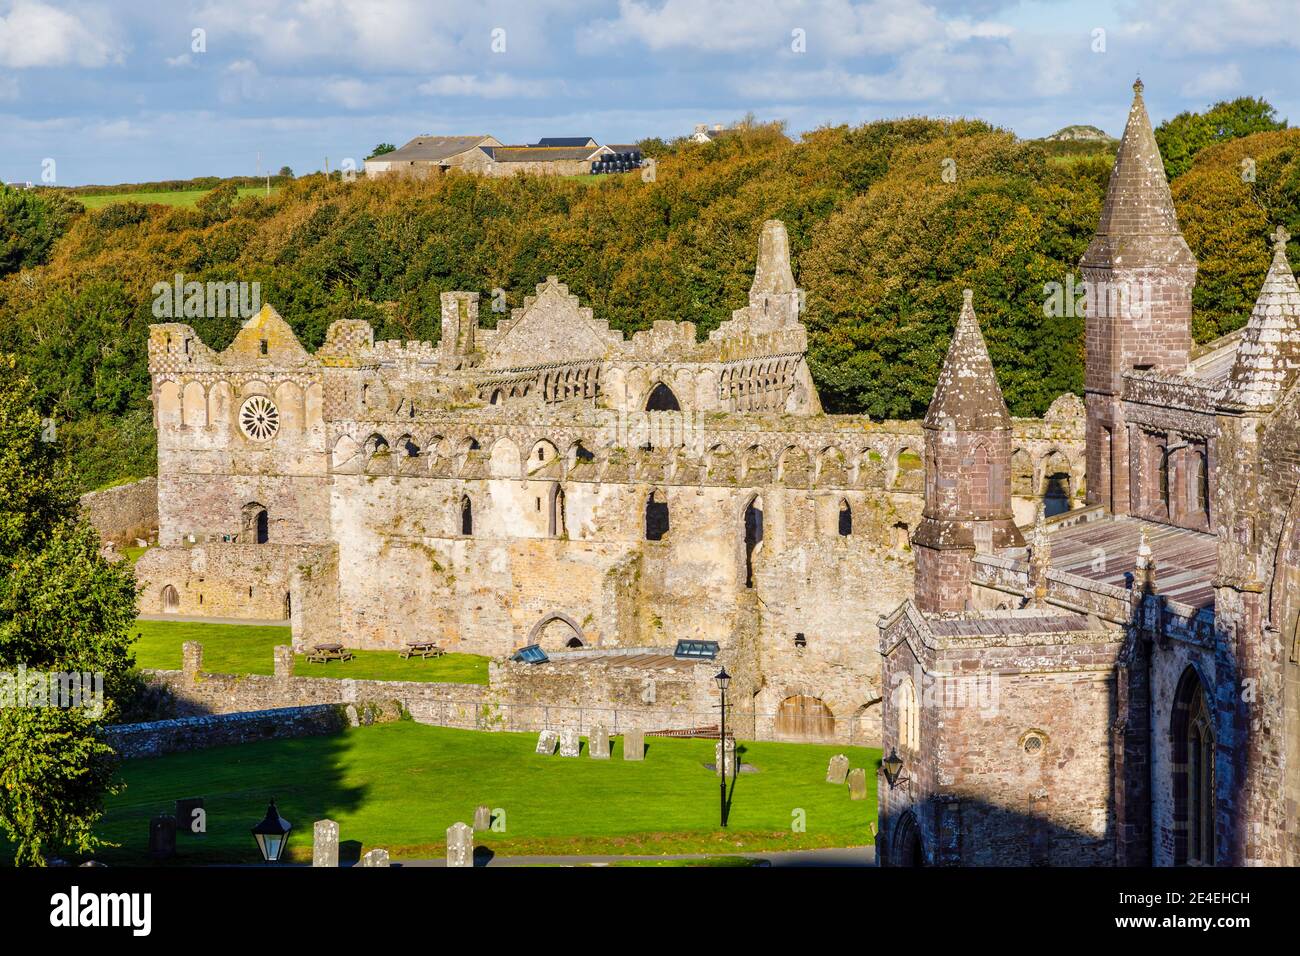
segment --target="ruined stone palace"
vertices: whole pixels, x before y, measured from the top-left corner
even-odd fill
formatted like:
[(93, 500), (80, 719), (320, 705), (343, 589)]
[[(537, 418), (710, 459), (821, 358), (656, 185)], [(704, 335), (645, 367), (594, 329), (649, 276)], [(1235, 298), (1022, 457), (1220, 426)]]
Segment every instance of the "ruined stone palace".
[[(1086, 323), (1086, 506), (1024, 527), (1014, 520), (1012, 462), (1018, 429), (1007, 413), (978, 324), (978, 296), (968, 294), (924, 426), (925, 502), (913, 539), (916, 592), (881, 621), (884, 697), (879, 854), (886, 864), (1295, 865), (1300, 862), (1300, 394), (1300, 291), (1287, 258), (1285, 229), (1275, 232), (1271, 265), (1245, 328), (1201, 347), (1191, 343), (1192, 294), (1198, 265), (1181, 233), (1138, 82), (1095, 236), (1079, 265), (1090, 291)], [(1139, 309), (1109, 307), (1126, 299), (1143, 303)]]
[[(333, 640), (359, 648), (398, 648), (418, 638), (500, 659), (532, 642), (576, 668), (643, 648), (669, 661), (679, 639), (714, 641), (733, 676), (733, 702), (766, 735), (876, 743), (882, 690), (876, 620), (912, 593), (913, 537), (922, 516), (921, 424), (822, 414), (805, 357), (806, 339), (784, 226), (769, 220), (757, 238), (758, 260), (748, 302), (701, 341), (692, 323), (661, 320), (627, 339), (550, 276), (492, 329), (480, 325), (477, 293), (444, 292), (439, 343), (377, 341), (366, 321), (336, 321), (318, 350), (310, 354), (269, 306), (248, 322), (225, 351), (210, 350), (187, 324), (153, 325), (148, 351), (158, 438), (158, 544), (139, 561), (143, 612), (262, 619), (289, 617), (297, 646)], [(1016, 420), (1009, 436), (1015, 504), (1025, 522), (1044, 498), (1053, 512), (1082, 504), (1083, 418), (1080, 400), (1066, 395), (1043, 420)], [(632, 709), (652, 705), (663, 675), (649, 671), (609, 699)], [(712, 661), (702, 707), (710, 706)], [(579, 682), (568, 698), (585, 703)]]

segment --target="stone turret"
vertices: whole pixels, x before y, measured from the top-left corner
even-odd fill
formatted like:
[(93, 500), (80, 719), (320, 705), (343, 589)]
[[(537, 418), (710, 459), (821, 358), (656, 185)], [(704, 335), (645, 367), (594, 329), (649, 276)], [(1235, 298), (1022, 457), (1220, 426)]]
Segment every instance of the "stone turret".
[(1241, 410), (1263, 411), (1273, 407), (1295, 380), (1300, 366), (1300, 291), (1286, 255), (1286, 244), (1290, 236), (1280, 225), (1273, 236), (1274, 252), (1272, 262), (1238, 348), (1235, 364), (1230, 374), (1223, 402), (1225, 407)]
[(1118, 150), (1096, 234), (1080, 263), (1087, 296), (1085, 398), (1087, 408), (1088, 502), (1105, 504), (1116, 514), (1129, 514), (1128, 441), (1122, 406), (1123, 376), (1135, 370), (1179, 371), (1187, 365), (1191, 344), (1191, 298), (1198, 264), (1181, 234), (1160, 154), (1142, 96), (1141, 80), (1134, 84), (1134, 100)]
[(973, 293), (965, 289), (962, 310), (924, 423), (926, 476), (924, 513), (912, 542), (916, 552), (916, 603), (925, 612), (959, 611), (966, 608), (970, 592), (971, 560), (975, 552), (992, 553), (1025, 546), (1012, 514), (1010, 477), (1011, 421), (973, 307)]
[(441, 333), (439, 348), (446, 356), (466, 356), (475, 352), (477, 347), (476, 336), (478, 329), (478, 314), (479, 294), (475, 292), (450, 291), (441, 294)]
[(791, 265), (788, 236), (784, 224), (778, 220), (766, 220), (760, 236), (758, 261), (749, 295), (751, 331), (758, 332), (772, 331), (798, 323), (800, 294), (795, 284)]

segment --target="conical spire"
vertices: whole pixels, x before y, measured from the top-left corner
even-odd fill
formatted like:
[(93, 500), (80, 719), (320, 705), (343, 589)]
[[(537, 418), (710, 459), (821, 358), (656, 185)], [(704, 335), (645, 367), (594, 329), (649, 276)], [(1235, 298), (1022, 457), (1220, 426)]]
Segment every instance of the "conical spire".
[(758, 260), (750, 293), (751, 298), (763, 294), (788, 294), (796, 291), (790, 260), (788, 236), (783, 222), (779, 220), (768, 220), (763, 223), (760, 239)]
[(1010, 418), (974, 311), (972, 289), (963, 291), (963, 306), (925, 420), (925, 426), (936, 429), (953, 428), (960, 430), (990, 430), (1010, 427)]
[(1134, 83), (1134, 97), (1125, 130), (1118, 148), (1096, 234), (1083, 260), (1083, 265), (1143, 265), (1141, 261), (1129, 261), (1154, 246), (1166, 247), (1159, 264), (1194, 263), (1194, 258), (1182, 237), (1163, 164), (1142, 95), (1143, 83), (1139, 80)]
[(1229, 376), (1225, 404), (1250, 408), (1271, 407), (1294, 380), (1300, 367), (1300, 290), (1286, 255), (1286, 244), (1291, 236), (1279, 225), (1273, 236), (1274, 252), (1272, 262), (1238, 348), (1235, 364)]

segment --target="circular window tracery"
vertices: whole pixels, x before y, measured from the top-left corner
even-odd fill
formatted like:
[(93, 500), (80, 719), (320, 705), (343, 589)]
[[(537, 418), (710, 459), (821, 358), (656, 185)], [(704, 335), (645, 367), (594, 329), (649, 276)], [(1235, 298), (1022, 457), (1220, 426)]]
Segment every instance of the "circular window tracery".
[(278, 430), (279, 424), (278, 410), (273, 402), (265, 396), (255, 395), (246, 400), (242, 405), (239, 417), (240, 428), (247, 437), (256, 441), (266, 441), (274, 437)]

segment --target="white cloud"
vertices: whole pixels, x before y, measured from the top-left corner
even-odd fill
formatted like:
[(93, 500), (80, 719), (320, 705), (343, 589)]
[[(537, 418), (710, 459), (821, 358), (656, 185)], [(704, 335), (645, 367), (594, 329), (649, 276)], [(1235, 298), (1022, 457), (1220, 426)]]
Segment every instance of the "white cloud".
[(583, 53), (601, 54), (618, 45), (637, 43), (653, 51), (688, 50), (703, 53), (782, 52), (790, 50), (793, 29), (803, 30), (808, 54), (838, 58), (899, 54), (941, 42), (1008, 37), (1012, 28), (995, 22), (975, 21), (960, 17), (946, 18), (932, 5), (911, 0), (872, 0), (863, 4), (840, 0), (664, 0), (658, 6), (647, 0), (620, 0), (617, 17), (595, 21), (579, 32), (578, 47)]
[(196, 68), (197, 66), (190, 53), (185, 53), (178, 56), (165, 58), (164, 62), (168, 66), (174, 68)]
[(17, 0), (7, 15), (0, 17), (0, 66), (15, 68), (74, 66), (95, 68), (122, 61), (122, 50), (112, 38), (107, 23), (98, 11), (88, 8), (77, 16), (36, 0)]
[(1244, 81), (1240, 68), (1234, 63), (1227, 63), (1220, 66), (1199, 70), (1196, 75), (1184, 84), (1181, 90), (1184, 96), (1195, 97), (1219, 96), (1236, 92), (1242, 89)]
[(480, 76), (471, 74), (452, 74), (435, 77), (419, 85), (418, 92), (432, 96), (455, 97), (475, 97), (491, 99), (508, 98), (538, 98), (552, 95), (556, 92), (554, 83), (544, 80), (519, 79), (509, 75), (497, 73)]
[(372, 106), (386, 99), (383, 85), (370, 83), (352, 78), (333, 78), (325, 81), (321, 87), (321, 98), (326, 101), (335, 103), (349, 109), (361, 109)]

